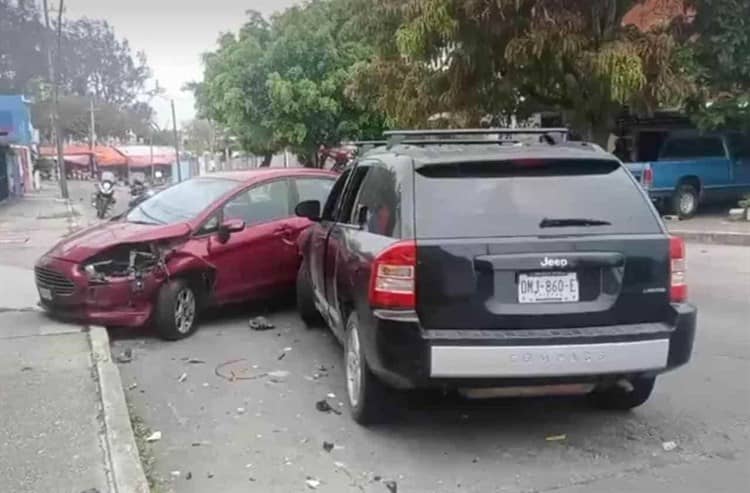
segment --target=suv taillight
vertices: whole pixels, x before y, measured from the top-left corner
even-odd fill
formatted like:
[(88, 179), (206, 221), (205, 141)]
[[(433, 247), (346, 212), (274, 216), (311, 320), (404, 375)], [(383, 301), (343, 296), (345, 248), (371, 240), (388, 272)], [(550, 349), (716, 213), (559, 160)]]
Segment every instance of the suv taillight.
[(412, 241), (402, 241), (394, 244), (379, 253), (373, 262), (370, 283), (369, 299), (371, 306), (377, 308), (400, 309), (415, 309), (416, 252), (416, 243)]
[(679, 237), (670, 237), (670, 271), (671, 277), (670, 296), (671, 302), (682, 302), (686, 301), (687, 297), (686, 270), (686, 258), (685, 245), (683, 239)]
[(642, 172), (641, 181), (642, 186), (647, 189), (651, 187), (653, 183), (653, 170), (650, 165), (651, 164), (646, 164)]

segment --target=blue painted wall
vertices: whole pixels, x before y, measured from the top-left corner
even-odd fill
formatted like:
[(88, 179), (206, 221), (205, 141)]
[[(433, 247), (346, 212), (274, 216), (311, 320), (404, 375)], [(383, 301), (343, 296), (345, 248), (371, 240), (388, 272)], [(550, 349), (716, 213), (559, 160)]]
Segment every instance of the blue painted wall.
[(31, 114), (29, 105), (23, 97), (19, 95), (0, 95), (0, 144), (14, 144), (26, 146), (31, 146), (33, 143), (33, 133), (31, 123)]

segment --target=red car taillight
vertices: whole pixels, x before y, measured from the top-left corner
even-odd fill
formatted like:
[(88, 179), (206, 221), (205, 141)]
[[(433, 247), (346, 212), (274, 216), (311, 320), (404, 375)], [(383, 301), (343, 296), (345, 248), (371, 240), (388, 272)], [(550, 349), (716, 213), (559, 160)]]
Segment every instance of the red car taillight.
[(415, 294), (416, 266), (416, 243), (412, 241), (404, 241), (392, 245), (377, 255), (373, 263), (370, 281), (369, 299), (371, 306), (378, 308), (399, 309), (414, 309), (416, 298)]
[(683, 239), (679, 237), (670, 237), (670, 271), (671, 275), (670, 298), (672, 302), (682, 302), (686, 301), (687, 297), (686, 270), (686, 258), (685, 245)]
[(648, 163), (644, 168), (642, 172), (641, 181), (642, 186), (647, 189), (651, 187), (653, 183), (654, 174), (653, 176), (653, 170)]

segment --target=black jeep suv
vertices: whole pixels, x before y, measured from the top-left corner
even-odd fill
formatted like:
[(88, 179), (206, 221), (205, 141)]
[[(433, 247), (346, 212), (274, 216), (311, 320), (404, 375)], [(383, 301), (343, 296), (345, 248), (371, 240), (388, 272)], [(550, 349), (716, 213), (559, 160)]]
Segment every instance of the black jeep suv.
[(302, 202), (296, 213), (316, 222), (299, 240), (303, 258), (298, 277), (298, 308), (304, 320), (313, 325), (322, 317), (345, 346), (345, 365), (349, 405), (355, 420), (363, 425), (381, 419), (392, 400), (386, 396), (388, 388), (405, 389), (435, 387), (479, 395), (587, 394), (593, 405), (610, 409), (630, 409), (647, 401), (657, 375), (688, 362), (693, 347), (697, 309), (686, 302), (685, 248), (681, 239), (670, 236), (644, 191), (616, 158), (594, 145), (551, 138), (550, 134), (561, 129), (522, 130), (536, 135), (534, 144), (525, 144), (515, 139), (516, 130), (392, 132), (390, 144), (370, 150), (340, 176), (325, 204)]

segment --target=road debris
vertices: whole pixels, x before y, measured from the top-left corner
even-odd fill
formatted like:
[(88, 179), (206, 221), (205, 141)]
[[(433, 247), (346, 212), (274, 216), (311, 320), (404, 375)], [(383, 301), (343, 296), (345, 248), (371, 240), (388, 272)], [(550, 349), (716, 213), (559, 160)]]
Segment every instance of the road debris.
[(281, 361), (286, 355), (285, 351), (284, 353), (283, 351), (277, 358), (278, 361)]
[(133, 358), (133, 353), (132, 348), (127, 348), (116, 357), (116, 361), (121, 364), (126, 364), (132, 362)]
[(324, 441), (322, 446), (325, 451), (329, 453), (334, 449), (334, 443)]
[(176, 478), (181, 476), (181, 472), (178, 470), (174, 470), (176, 471), (171, 471), (170, 474), (171, 476)]
[(185, 477), (186, 480), (191, 480), (192, 478), (192, 473), (190, 472), (188, 472)]
[(186, 362), (188, 364), (195, 364), (195, 365), (199, 364), (203, 364), (207, 363), (203, 360), (191, 358), (189, 359), (187, 359)]
[(178, 379), (178, 382), (181, 383), (185, 382), (186, 381), (188, 376), (187, 373), (182, 373)]
[(669, 452), (674, 451), (678, 446), (677, 442), (673, 441), (667, 441), (662, 443), (662, 447), (664, 451)]
[(260, 316), (254, 318), (249, 321), (249, 328), (254, 331), (266, 331), (274, 329), (276, 326), (264, 317)]
[(335, 399), (336, 397), (337, 396), (333, 393), (329, 393), (328, 392), (327, 397), (331, 399)]
[(282, 383), (286, 380), (290, 373), (288, 371), (280, 370), (275, 370), (267, 373), (269, 380), (274, 383)]
[(137, 382), (133, 382), (126, 388), (129, 390), (133, 390), (137, 388), (138, 386)]
[(25, 366), (21, 368), (21, 372), (25, 372), (32, 371), (33, 369), (33, 368), (29, 366)]
[(341, 415), (341, 411), (334, 408), (324, 399), (323, 400), (317, 401), (315, 405), (316, 409), (320, 412), (329, 413), (333, 413), (337, 415)]
[(210, 472), (207, 474), (207, 478), (210, 479), (212, 479), (214, 476), (214, 474)]
[(254, 374), (250, 374), (250, 368), (247, 364), (247, 359), (241, 359), (232, 360), (219, 364), (215, 369), (215, 375), (231, 382), (239, 380), (253, 380), (264, 377), (268, 374), (265, 372)]
[(397, 493), (398, 489), (398, 486), (396, 481), (390, 480), (388, 481), (384, 481), (383, 483), (386, 487), (388, 489), (389, 493)]
[(317, 489), (320, 485), (321, 484), (320, 480), (319, 480), (312, 478), (308, 478), (305, 482), (308, 488), (313, 489)]
[(242, 407), (238, 407), (236, 410), (237, 414), (244, 414), (246, 410)]
[(145, 439), (147, 443), (148, 442), (155, 442), (161, 440), (163, 434), (159, 431), (155, 431)]
[(549, 442), (558, 441), (563, 441), (567, 439), (567, 435), (565, 434), (561, 434), (557, 435), (554, 435), (548, 436), (544, 439)]

